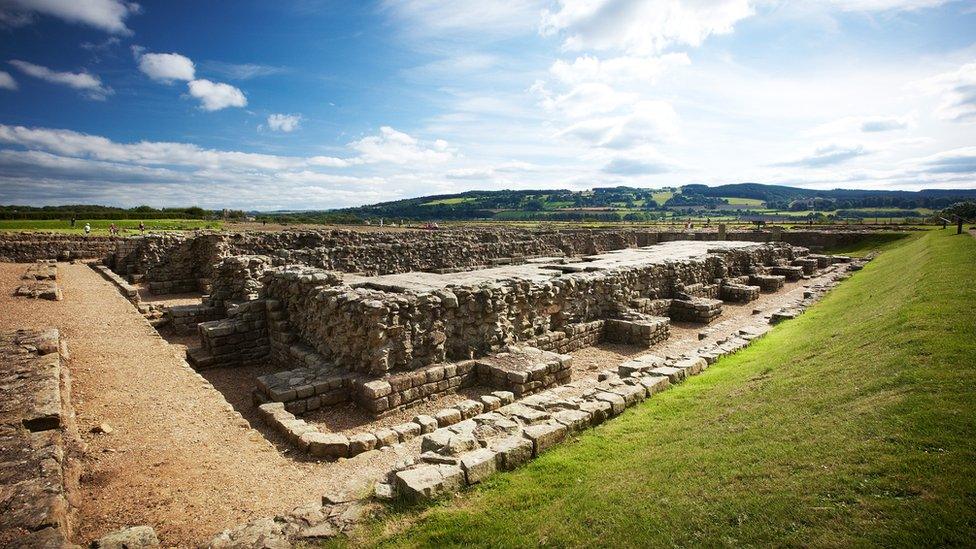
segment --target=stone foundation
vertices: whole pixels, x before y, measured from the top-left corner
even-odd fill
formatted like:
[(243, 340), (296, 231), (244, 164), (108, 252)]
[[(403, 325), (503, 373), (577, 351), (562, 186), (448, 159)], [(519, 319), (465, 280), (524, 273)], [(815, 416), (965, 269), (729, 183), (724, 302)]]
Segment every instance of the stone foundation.
[(66, 547), (70, 536), (71, 510), (67, 496), (67, 487), (76, 480), (67, 464), (68, 445), (78, 438), (73, 426), (69, 391), (70, 383), (66, 367), (62, 363), (62, 343), (57, 329), (21, 330), (0, 334), (0, 361), (5, 366), (0, 374), (0, 456), (3, 465), (3, 490), (0, 494), (0, 547)]

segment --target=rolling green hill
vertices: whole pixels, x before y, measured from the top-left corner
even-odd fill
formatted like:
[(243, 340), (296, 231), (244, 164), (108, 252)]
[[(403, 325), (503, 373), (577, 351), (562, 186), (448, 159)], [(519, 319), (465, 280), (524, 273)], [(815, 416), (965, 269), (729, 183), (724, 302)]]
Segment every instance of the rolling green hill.
[[(525, 190), (471, 191), (455, 194), (420, 197), (320, 213), (324, 217), (365, 220), (372, 219), (424, 221), (478, 220), (527, 221), (651, 221), (692, 214), (719, 219), (803, 219), (822, 215), (843, 219), (870, 218), (923, 218), (962, 200), (976, 198), (976, 190), (875, 191), (838, 189), (824, 191), (785, 186), (741, 183), (719, 186), (689, 185), (679, 188), (652, 189), (620, 186), (581, 191), (559, 190)], [(317, 213), (304, 212), (305, 220), (314, 219)]]

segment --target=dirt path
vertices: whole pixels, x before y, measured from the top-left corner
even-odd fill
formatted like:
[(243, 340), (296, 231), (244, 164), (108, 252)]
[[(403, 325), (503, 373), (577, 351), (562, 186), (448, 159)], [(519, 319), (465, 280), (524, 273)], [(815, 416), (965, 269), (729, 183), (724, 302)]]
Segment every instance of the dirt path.
[[(12, 297), (12, 293), (27, 265), (0, 264), (0, 330), (55, 325), (69, 343), (74, 408), (87, 446), (79, 497), (80, 508), (75, 522), (75, 542), (84, 543), (125, 525), (148, 524), (154, 527), (165, 545), (184, 546), (204, 542), (221, 530), (260, 516), (272, 516), (316, 500), (330, 490), (361, 484), (369, 472), (391, 466), (399, 451), (364, 453), (364, 459), (353, 459), (334, 464), (296, 461), (277, 451), (261, 434), (249, 428), (218, 391), (185, 364), (177, 347), (168, 345), (115, 289), (86, 265), (59, 264), (59, 276), (65, 298), (61, 303)], [(91, 428), (104, 422), (112, 426), (112, 434), (93, 434)]]

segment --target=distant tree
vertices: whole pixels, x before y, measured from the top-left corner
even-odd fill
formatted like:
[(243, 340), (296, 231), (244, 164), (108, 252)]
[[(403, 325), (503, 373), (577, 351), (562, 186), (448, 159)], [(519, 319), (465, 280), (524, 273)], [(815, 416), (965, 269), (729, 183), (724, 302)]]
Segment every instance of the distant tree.
[(952, 219), (956, 216), (962, 217), (964, 220), (971, 221), (976, 220), (976, 201), (964, 201), (962, 202), (958, 202), (940, 211), (941, 216)]

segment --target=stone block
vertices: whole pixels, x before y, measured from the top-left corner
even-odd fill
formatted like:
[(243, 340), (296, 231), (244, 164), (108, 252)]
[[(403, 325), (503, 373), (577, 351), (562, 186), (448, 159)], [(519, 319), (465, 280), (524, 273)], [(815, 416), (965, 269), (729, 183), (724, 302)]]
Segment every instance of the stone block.
[(439, 425), (437, 420), (435, 417), (427, 415), (419, 415), (414, 417), (412, 421), (420, 426), (422, 435), (423, 434), (429, 433), (437, 429)]
[(496, 462), (498, 470), (511, 471), (528, 462), (533, 456), (534, 445), (532, 441), (521, 436), (512, 436), (494, 442), (489, 447), (492, 451), (496, 453)]
[(398, 496), (408, 501), (415, 502), (428, 501), (443, 495), (453, 493), (461, 489), (465, 483), (465, 473), (459, 466), (443, 464), (428, 464), (397, 472), (394, 476)]
[(360, 433), (349, 436), (349, 456), (351, 457), (374, 449), (377, 445), (378, 441), (376, 436), (372, 433)]
[(458, 422), (462, 420), (462, 415), (461, 411), (455, 408), (440, 409), (435, 415), (435, 417), (440, 427), (444, 427)]
[(497, 464), (496, 453), (489, 449), (485, 448), (481, 448), (476, 450), (460, 455), (460, 465), (465, 474), (467, 484), (472, 485), (478, 483), (494, 474), (497, 469)]
[(524, 436), (533, 443), (533, 455), (537, 456), (560, 442), (565, 438), (567, 431), (567, 427), (560, 423), (553, 421), (552, 422), (542, 423), (525, 427), (523, 431)]
[(302, 440), (307, 444), (309, 453), (314, 456), (334, 459), (348, 456), (349, 452), (350, 441), (345, 435), (332, 433), (309, 432), (302, 435)]

